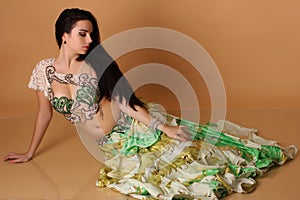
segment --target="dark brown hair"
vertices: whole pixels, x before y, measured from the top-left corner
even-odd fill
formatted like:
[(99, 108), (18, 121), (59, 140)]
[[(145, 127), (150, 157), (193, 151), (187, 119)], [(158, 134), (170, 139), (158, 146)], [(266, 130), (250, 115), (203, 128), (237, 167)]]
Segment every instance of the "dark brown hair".
[(62, 42), (62, 37), (64, 33), (68, 33), (69, 34), (75, 26), (78, 21), (83, 20), (89, 20), (92, 24), (93, 28), (93, 32), (91, 34), (92, 44), (91, 42), (90, 47), (88, 51), (85, 55), (81, 55), (76, 59), (79, 61), (84, 60), (86, 56), (91, 50), (99, 44), (100, 44), (100, 35), (98, 26), (97, 21), (93, 15), (88, 11), (77, 8), (69, 8), (71, 9), (66, 9), (62, 11), (57, 20), (55, 24), (55, 34), (58, 47), (61, 48)]

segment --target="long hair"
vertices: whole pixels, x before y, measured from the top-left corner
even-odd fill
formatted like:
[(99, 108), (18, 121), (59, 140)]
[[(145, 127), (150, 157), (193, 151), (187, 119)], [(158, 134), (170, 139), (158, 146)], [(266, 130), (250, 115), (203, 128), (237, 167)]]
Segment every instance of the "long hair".
[(135, 105), (145, 108), (144, 104), (141, 100), (137, 98), (131, 86), (121, 71), (117, 63), (105, 50), (102, 45), (99, 45), (86, 57), (85, 62), (89, 64), (95, 71), (99, 80), (98, 85), (100, 92), (100, 100), (104, 98), (104, 97), (110, 101), (118, 98), (120, 103), (124, 103), (123, 101), (135, 110), (136, 110)]
[(98, 26), (97, 21), (93, 15), (88, 11), (77, 8), (69, 8), (71, 9), (66, 9), (62, 11), (57, 20), (55, 24), (55, 33), (57, 44), (60, 50), (62, 43), (62, 37), (64, 33), (65, 33), (69, 34), (76, 25), (77, 22), (81, 20), (89, 20), (92, 24), (93, 28), (93, 32), (91, 33), (91, 37), (92, 41), (90, 45), (90, 47), (87, 53), (85, 54), (80, 54), (76, 60), (80, 61), (84, 60), (89, 53), (94, 48), (99, 44), (100, 44), (100, 35)]

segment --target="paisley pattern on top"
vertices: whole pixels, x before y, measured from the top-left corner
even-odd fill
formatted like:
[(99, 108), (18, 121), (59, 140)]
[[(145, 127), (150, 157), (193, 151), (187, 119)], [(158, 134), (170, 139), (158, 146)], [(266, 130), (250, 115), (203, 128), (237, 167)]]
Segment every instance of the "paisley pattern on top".
[[(99, 90), (97, 84), (97, 78), (93, 74), (83, 73), (78, 75), (58, 73), (54, 65), (55, 58), (49, 58), (41, 61), (37, 64), (32, 73), (28, 87), (32, 89), (37, 90), (43, 91), (44, 95), (48, 98), (52, 106), (56, 111), (65, 116), (65, 118), (73, 123), (77, 123), (83, 120), (90, 120), (96, 113), (99, 109)], [(62, 96), (58, 97), (54, 94), (52, 87), (52, 82), (57, 82), (60, 84), (70, 84), (74, 86), (74, 91), (72, 91), (74, 98), (70, 98), (66, 96)]]

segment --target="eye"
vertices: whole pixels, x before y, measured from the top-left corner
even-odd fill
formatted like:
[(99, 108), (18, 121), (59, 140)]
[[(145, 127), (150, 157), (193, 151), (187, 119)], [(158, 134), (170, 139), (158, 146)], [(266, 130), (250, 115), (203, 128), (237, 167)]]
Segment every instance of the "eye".
[(86, 33), (84, 32), (79, 32), (79, 35), (83, 37), (87, 36), (86, 35)]

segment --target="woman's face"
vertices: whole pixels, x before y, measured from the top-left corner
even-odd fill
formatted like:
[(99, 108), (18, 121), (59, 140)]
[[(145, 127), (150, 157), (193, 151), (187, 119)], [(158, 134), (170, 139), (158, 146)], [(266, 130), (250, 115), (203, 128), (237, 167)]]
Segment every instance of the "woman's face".
[(81, 20), (77, 22), (75, 26), (70, 33), (70, 34), (65, 33), (63, 36), (63, 41), (66, 41), (66, 44), (61, 44), (64, 45), (65, 45), (65, 49), (66, 49), (72, 53), (77, 54), (75, 55), (84, 54), (82, 55), (86, 54), (92, 41), (91, 36), (91, 32), (93, 31), (93, 27), (91, 22), (88, 20)]

